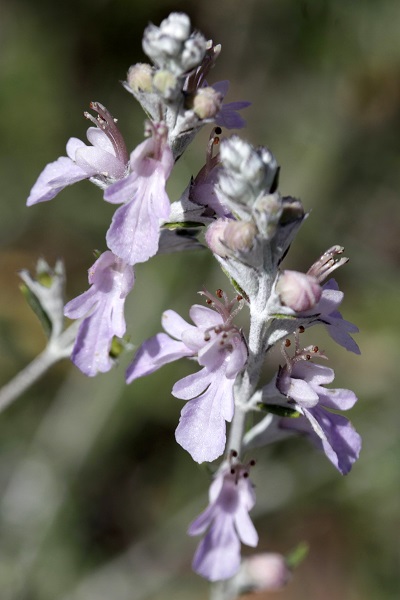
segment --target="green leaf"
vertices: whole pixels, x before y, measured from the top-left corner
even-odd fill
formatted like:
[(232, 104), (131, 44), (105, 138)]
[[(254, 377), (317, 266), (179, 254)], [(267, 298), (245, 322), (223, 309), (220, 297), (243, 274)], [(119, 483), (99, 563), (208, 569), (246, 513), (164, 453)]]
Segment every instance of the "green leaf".
[(50, 318), (44, 310), (39, 300), (35, 294), (30, 290), (26, 284), (20, 284), (20, 289), (28, 304), (31, 308), (38, 318), (44, 330), (46, 336), (50, 337), (52, 330), (52, 324)]
[(271, 317), (275, 319), (279, 319), (292, 320), (299, 318), (298, 317), (293, 315), (285, 314), (272, 314)]
[(266, 412), (274, 414), (278, 416), (285, 417), (293, 418), (297, 418), (302, 414), (297, 411), (288, 407), (280, 406), (281, 405), (266, 404), (261, 402), (257, 404), (257, 407)]
[(246, 293), (240, 286), (230, 275), (226, 269), (224, 269), (221, 265), (221, 268), (224, 273), (228, 278), (235, 290), (249, 303), (251, 301)]
[(195, 228), (203, 227), (204, 225), (205, 224), (198, 222), (187, 221), (183, 222), (174, 222), (166, 223), (162, 226), (165, 228), (172, 230), (178, 229)]
[(307, 556), (309, 551), (309, 544), (304, 541), (298, 544), (286, 557), (286, 562), (288, 567), (293, 570), (299, 566), (304, 560)]

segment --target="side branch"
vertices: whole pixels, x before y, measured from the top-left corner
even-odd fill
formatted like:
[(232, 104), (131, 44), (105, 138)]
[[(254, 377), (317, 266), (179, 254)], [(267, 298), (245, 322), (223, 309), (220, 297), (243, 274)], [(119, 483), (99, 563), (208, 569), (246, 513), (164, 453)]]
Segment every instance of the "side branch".
[(50, 342), (42, 352), (28, 365), (0, 390), (0, 413), (4, 410), (29, 388), (55, 363), (64, 358), (68, 358), (72, 352), (72, 348), (80, 322), (76, 321), (67, 330), (63, 332), (57, 340)]

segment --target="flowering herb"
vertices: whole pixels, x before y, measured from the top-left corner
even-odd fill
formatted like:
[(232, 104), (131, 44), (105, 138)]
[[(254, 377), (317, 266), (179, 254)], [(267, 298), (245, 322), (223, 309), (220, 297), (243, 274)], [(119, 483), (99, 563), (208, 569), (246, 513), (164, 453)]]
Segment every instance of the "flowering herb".
[[(190, 524), (189, 535), (204, 535), (193, 560), (193, 570), (211, 581), (230, 580), (219, 598), (232, 598), (246, 590), (276, 589), (289, 581), (291, 564), (280, 555), (261, 553), (241, 562), (241, 543), (255, 548), (259, 539), (249, 514), (256, 501), (248, 470), (255, 462), (242, 463), (238, 457), (252, 447), (265, 445), (279, 438), (306, 434), (342, 474), (347, 474), (359, 456), (362, 440), (348, 420), (336, 411), (348, 411), (358, 399), (351, 390), (325, 387), (334, 380), (334, 369), (314, 362), (327, 357), (316, 345), (301, 347), (300, 336), (308, 327), (324, 325), (333, 339), (350, 352), (361, 353), (352, 336), (359, 329), (344, 319), (338, 309), (344, 297), (334, 279), (324, 282), (333, 271), (347, 262), (341, 246), (332, 246), (304, 273), (284, 269), (283, 261), (306, 215), (299, 199), (279, 193), (279, 166), (274, 154), (264, 146), (255, 147), (236, 134), (226, 137), (222, 128), (243, 128), (244, 122), (238, 111), (250, 105), (248, 101), (224, 102), (230, 82), (208, 83), (222, 47), (192, 29), (188, 15), (173, 12), (158, 26), (150, 24), (144, 32), (143, 49), (151, 61), (130, 66), (124, 85), (146, 112), (145, 138), (129, 153), (113, 116), (97, 101), (90, 106), (97, 115), (84, 114), (95, 125), (86, 131), (90, 146), (73, 137), (67, 143), (67, 155), (46, 166), (30, 192), (28, 206), (52, 199), (66, 186), (87, 178), (101, 188), (105, 201), (118, 205), (105, 239), (108, 249), (100, 255), (89, 271), (90, 289), (66, 304), (64, 314), (77, 322), (62, 332), (62, 271), (58, 267), (56, 285), (41, 286), (24, 271), (23, 278), (52, 326), (49, 344), (56, 359), (69, 355), (76, 366), (89, 377), (112, 369), (123, 346), (114, 342), (125, 335), (124, 303), (134, 284), (133, 265), (146, 262), (158, 252), (177, 251), (200, 247), (195, 235), (204, 228), (206, 244), (237, 293), (231, 301), (221, 289), (214, 296), (203, 290), (206, 306), (195, 304), (189, 309), (190, 324), (173, 310), (166, 310), (161, 318), (164, 331), (144, 341), (138, 348), (125, 377), (135, 395), (135, 381), (182, 357), (189, 359), (200, 368), (174, 384), (171, 395), (185, 402), (176, 431), (176, 440), (199, 464), (222, 458), (221, 464), (212, 466), (215, 473), (209, 492), (209, 506)], [(205, 163), (172, 204), (165, 188), (175, 164), (199, 132), (206, 125), (213, 127), (205, 151)], [(284, 362), (266, 386), (262, 381), (262, 370), (273, 346), (282, 345)], [(239, 310), (245, 307), (249, 323), (243, 330), (234, 322)], [(294, 351), (288, 352), (294, 335)], [(252, 427), (247, 418), (252, 413)]]

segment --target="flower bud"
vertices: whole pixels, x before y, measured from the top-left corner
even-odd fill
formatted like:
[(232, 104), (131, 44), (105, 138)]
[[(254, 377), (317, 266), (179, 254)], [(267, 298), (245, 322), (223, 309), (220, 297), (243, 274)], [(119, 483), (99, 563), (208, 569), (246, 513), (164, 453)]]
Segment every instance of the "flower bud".
[(137, 63), (129, 68), (127, 76), (127, 83), (129, 87), (136, 93), (140, 91), (145, 92), (152, 92), (152, 69), (151, 65), (144, 63)]
[(160, 27), (151, 24), (145, 29), (142, 43), (144, 51), (159, 68), (168, 70), (172, 72), (177, 76), (180, 76), (201, 63), (206, 51), (206, 40), (201, 34), (197, 33), (190, 34), (190, 21), (188, 16), (182, 13), (171, 13), (160, 25)]
[(252, 214), (259, 230), (266, 239), (271, 239), (274, 235), (276, 231), (276, 228), (282, 213), (282, 200), (280, 194), (276, 192), (277, 193), (264, 195), (260, 196), (253, 205)]
[(168, 70), (160, 70), (155, 73), (153, 80), (153, 84), (154, 88), (163, 98), (167, 100), (171, 100), (177, 97), (181, 90), (179, 83), (176, 76)]
[(245, 252), (250, 250), (253, 244), (257, 231), (256, 225), (251, 221), (229, 221), (226, 225), (223, 236), (223, 240), (230, 249), (234, 251), (241, 251)]
[(263, 147), (255, 148), (237, 136), (233, 136), (222, 142), (220, 150), (220, 158), (222, 166), (218, 185), (221, 192), (230, 208), (238, 215), (246, 220), (251, 217), (252, 207), (258, 198), (269, 193), (276, 188), (279, 169), (276, 160), (270, 151)]
[(167, 18), (162, 21), (160, 25), (160, 29), (163, 35), (171, 37), (181, 41), (185, 41), (190, 35), (190, 30), (191, 26), (189, 17), (185, 13), (181, 13), (173, 12)]
[(286, 306), (297, 312), (301, 312), (306, 311), (314, 307), (320, 299), (322, 293), (322, 289), (315, 277), (295, 271), (285, 270), (280, 275), (275, 289), (280, 298), (281, 303)]
[(256, 225), (251, 221), (239, 221), (228, 219), (218, 219), (210, 225), (205, 235), (206, 241), (211, 251), (225, 259), (230, 254), (229, 250), (236, 252), (238, 251), (245, 252), (249, 251), (253, 245), (257, 230)]
[(245, 593), (251, 591), (257, 592), (279, 590), (287, 584), (291, 577), (291, 572), (287, 565), (285, 558), (281, 555), (277, 553), (265, 553), (255, 555), (244, 560), (240, 571), (236, 577), (235, 585), (237, 585), (239, 593)]
[(212, 252), (220, 257), (225, 258), (230, 254), (224, 242), (224, 233), (229, 221), (228, 219), (216, 219), (208, 228), (205, 234), (205, 239), (207, 244)]
[(215, 117), (220, 110), (222, 103), (222, 95), (211, 87), (198, 88), (193, 100), (193, 112), (201, 119), (207, 119)]

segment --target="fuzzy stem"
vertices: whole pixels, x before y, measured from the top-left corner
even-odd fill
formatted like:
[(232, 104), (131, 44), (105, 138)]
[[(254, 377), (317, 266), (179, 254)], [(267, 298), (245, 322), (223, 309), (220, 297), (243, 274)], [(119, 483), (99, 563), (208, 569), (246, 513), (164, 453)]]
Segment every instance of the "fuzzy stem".
[(0, 389), (0, 413), (4, 410), (37, 381), (50, 367), (61, 359), (69, 357), (72, 350), (72, 346), (76, 336), (80, 321), (76, 321), (57, 338), (59, 339), (51, 341), (41, 353), (9, 382)]
[(242, 442), (245, 431), (248, 408), (248, 403), (253, 395), (258, 383), (264, 359), (264, 344), (266, 328), (266, 321), (265, 316), (259, 313), (251, 314), (249, 338), (249, 357), (247, 366), (241, 378), (235, 388), (235, 411), (230, 430), (227, 452), (234, 450), (241, 454)]

